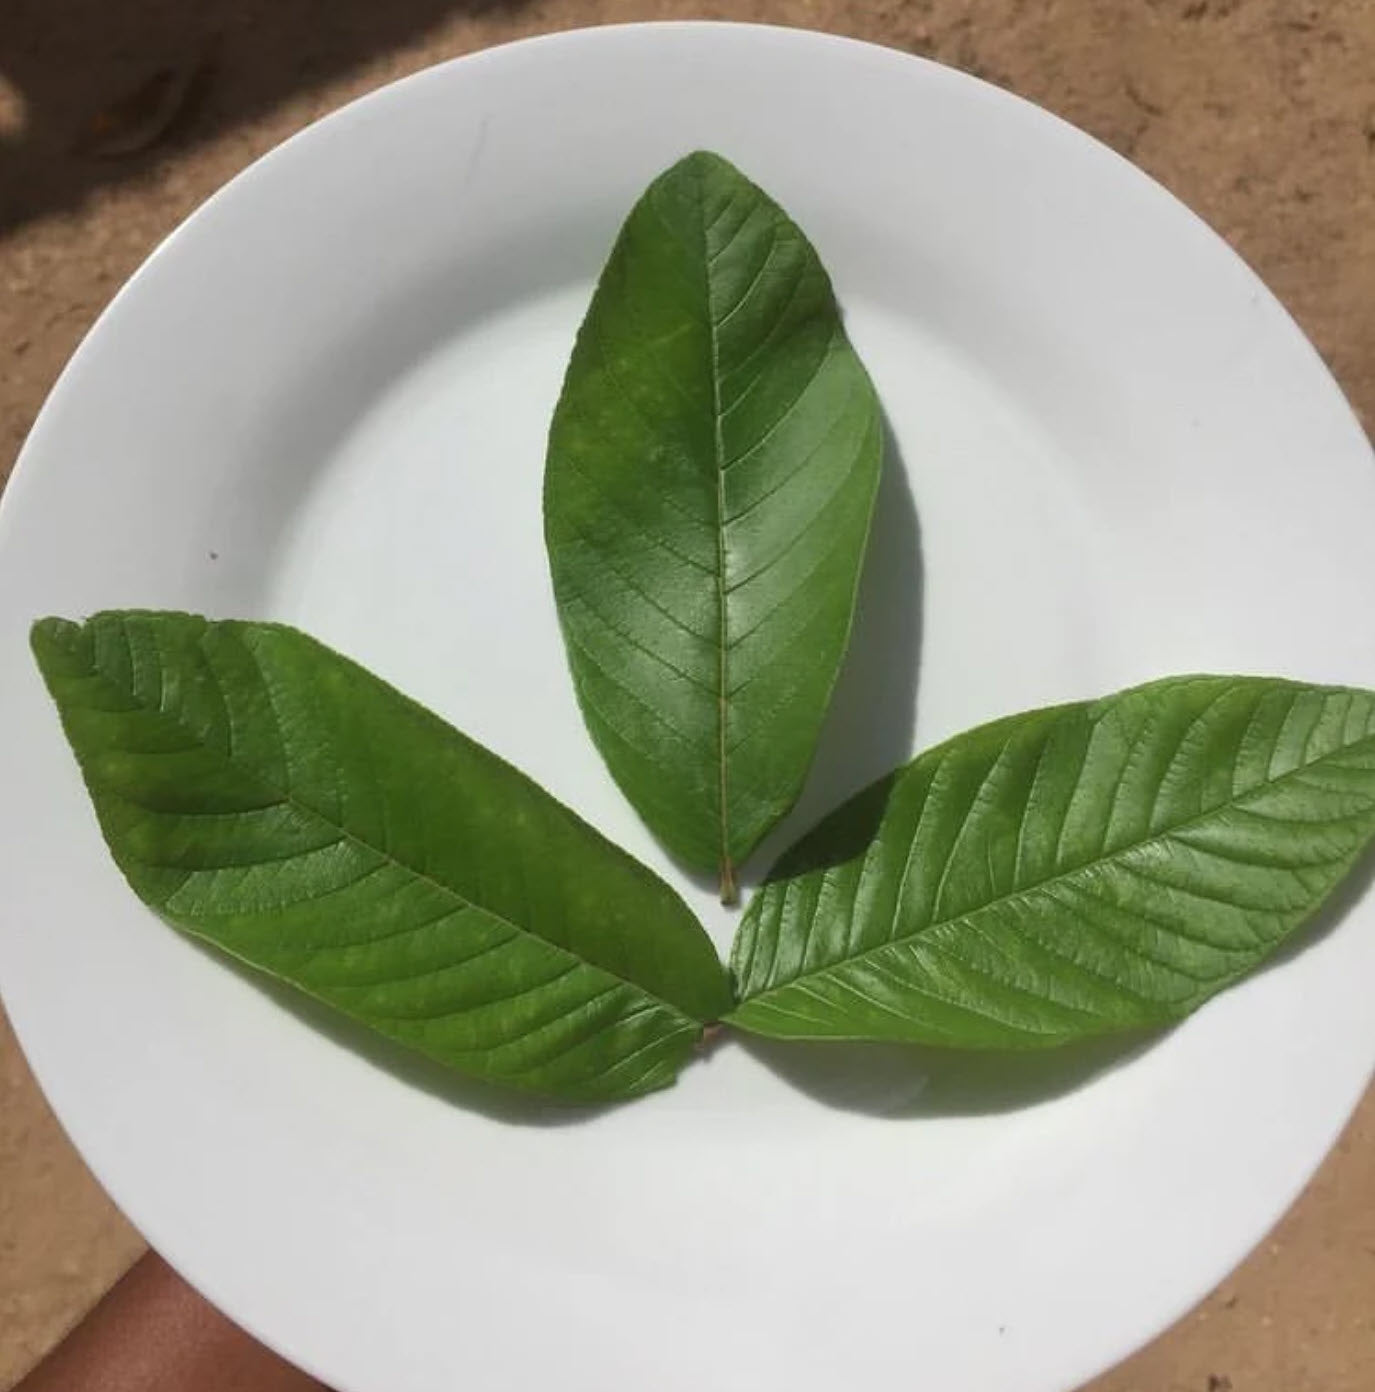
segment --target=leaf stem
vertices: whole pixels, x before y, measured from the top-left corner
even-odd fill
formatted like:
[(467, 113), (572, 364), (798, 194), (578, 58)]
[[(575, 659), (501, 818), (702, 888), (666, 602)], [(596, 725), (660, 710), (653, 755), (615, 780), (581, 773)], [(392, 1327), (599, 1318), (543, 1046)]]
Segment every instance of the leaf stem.
[(726, 906), (736, 906), (739, 902), (739, 892), (735, 878), (734, 867), (730, 859), (727, 857), (722, 860), (720, 871), (720, 902)]

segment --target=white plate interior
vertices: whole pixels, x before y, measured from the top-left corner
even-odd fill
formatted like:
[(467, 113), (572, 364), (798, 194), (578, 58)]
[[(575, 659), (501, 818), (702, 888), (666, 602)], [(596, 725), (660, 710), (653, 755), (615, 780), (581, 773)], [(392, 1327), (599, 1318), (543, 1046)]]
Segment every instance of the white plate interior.
[(932, 65), (821, 36), (718, 26), (657, 26), (560, 36), (477, 56), (396, 85), (322, 122), (235, 181), (154, 256), (82, 347), (35, 430), (0, 517), (2, 830), (14, 848), (0, 948), (5, 999), (46, 1090), (97, 1172), (147, 1236), (234, 1317), (344, 1392), (426, 1392), (438, 1386), (740, 1392), (929, 1385), (951, 1392), (1062, 1392), (1157, 1331), (1235, 1263), (1300, 1187), (1355, 1102), (1375, 1055), (1375, 924), (1367, 904), (1146, 1051), (991, 1064), (894, 1049), (720, 1047), (664, 1095), (592, 1118), (505, 1108), (378, 1049), (358, 1050), (162, 927), (133, 901), (108, 860), (23, 644), (33, 616), (139, 604), (291, 620), (349, 652), (518, 764), (685, 890), (724, 952), (735, 922), (666, 860), (612, 786), (580, 724), (557, 635), (538, 517), (544, 433), (576, 325), (619, 220), (652, 174), (694, 146), (726, 153), (782, 201), (818, 245), (887, 409), (893, 443), (850, 667), (793, 832), (916, 748), (996, 714), (1180, 670), (1259, 671), (1375, 685), (1370, 451), (1318, 358), (1254, 276), (1170, 196), (1088, 138), (1007, 95)]

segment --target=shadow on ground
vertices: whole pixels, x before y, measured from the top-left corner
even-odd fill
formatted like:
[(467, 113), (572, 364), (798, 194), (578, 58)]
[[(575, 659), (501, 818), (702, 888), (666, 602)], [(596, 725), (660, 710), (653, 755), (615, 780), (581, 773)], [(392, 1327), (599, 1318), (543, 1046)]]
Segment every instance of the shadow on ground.
[(75, 204), (91, 190), (140, 175), (172, 148), (199, 143), (407, 44), (454, 16), (512, 16), (527, 8), (528, 0), (202, 0), (140, 0), (135, 5), (102, 0), (5, 0), (0, 15), (0, 231)]

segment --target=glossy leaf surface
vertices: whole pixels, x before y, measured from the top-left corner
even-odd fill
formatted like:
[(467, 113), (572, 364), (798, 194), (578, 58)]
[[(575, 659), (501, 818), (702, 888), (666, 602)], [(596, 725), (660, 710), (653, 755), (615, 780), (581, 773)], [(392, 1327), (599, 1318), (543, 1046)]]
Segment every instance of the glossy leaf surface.
[(675, 893), (516, 770), (354, 663), (291, 628), (268, 624), (208, 621), (185, 613), (103, 613), (82, 624), (46, 618), (32, 630), (34, 652), (81, 766), (107, 842), (138, 896), (177, 925), (401, 1043), (480, 1078), (576, 1100), (621, 1098), (668, 1084), (691, 1053), (703, 1025), (729, 1007), (726, 979), (707, 936)]
[(629, 214), (581, 327), (551, 429), (545, 480), (545, 530), (560, 618), (580, 704), (591, 734), (621, 788), (665, 846), (693, 867), (720, 870), (724, 898), (732, 896), (734, 870), (796, 799), (808, 769), (847, 643), (880, 466), (883, 434), (875, 391), (844, 332), (826, 272), (804, 234), (772, 200), (725, 160), (697, 152), (657, 178)]
[(976, 729), (932, 750), (839, 809), (787, 853), (749, 907), (734, 946), (733, 970), (741, 1003), (730, 1018), (743, 1028), (778, 1036), (889, 1039), (972, 1047), (1036, 1046), (1176, 1020), (1262, 961), (1322, 904), (1375, 834), (1375, 694), (1254, 678), (1198, 677), (1164, 680), (1095, 702), (1029, 712)]

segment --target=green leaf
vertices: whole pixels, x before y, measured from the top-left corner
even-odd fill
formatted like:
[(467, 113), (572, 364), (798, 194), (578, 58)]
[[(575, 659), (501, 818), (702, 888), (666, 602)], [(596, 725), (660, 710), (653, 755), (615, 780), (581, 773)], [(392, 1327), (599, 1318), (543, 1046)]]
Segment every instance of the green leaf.
[(523, 775), (351, 661), (291, 628), (269, 624), (208, 621), (186, 613), (101, 613), (81, 625), (50, 617), (33, 626), (32, 647), (78, 759), (113, 856), (138, 895), (172, 922), (381, 1033), (466, 1073), (521, 1088), (586, 1101), (629, 1096), (671, 1083), (707, 1023), (731, 1004), (725, 976), (708, 939), (677, 894)]
[(738, 933), (732, 963), (740, 1004), (728, 1019), (745, 1029), (776, 1036), (898, 1040), (968, 1047), (1029, 1047), (1177, 1020), (1260, 962), (1320, 906), (1375, 834), (1375, 694), (1256, 678), (1194, 677), (1164, 680), (1097, 701), (1025, 713), (970, 731), (923, 755), (835, 812), (787, 853), (751, 904)]
[(803, 233), (769, 197), (718, 156), (696, 152), (654, 180), (624, 224), (579, 332), (551, 429), (545, 480), (545, 531), (561, 623), (583, 716), (612, 774), (652, 831), (673, 853), (695, 868), (720, 870), (724, 899), (734, 900), (734, 869), (794, 802), (805, 778), (847, 643), (882, 455), (881, 413), (869, 377), (846, 339), (827, 275)]

